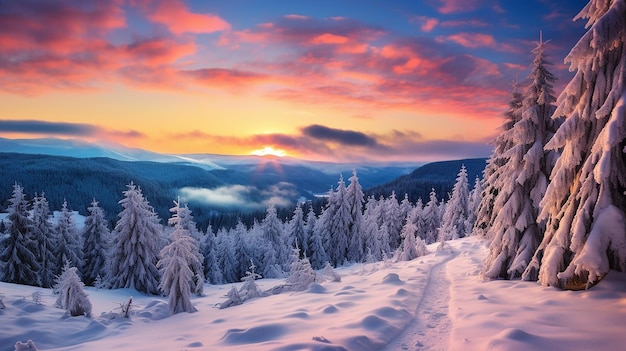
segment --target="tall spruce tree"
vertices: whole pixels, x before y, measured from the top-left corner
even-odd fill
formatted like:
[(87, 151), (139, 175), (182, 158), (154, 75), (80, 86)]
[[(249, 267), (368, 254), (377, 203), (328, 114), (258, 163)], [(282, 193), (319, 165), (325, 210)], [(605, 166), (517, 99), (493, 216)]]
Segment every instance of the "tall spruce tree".
[(103, 211), (99, 206), (99, 204), (94, 198), (90, 207), (88, 207), (89, 214), (85, 221), (85, 225), (82, 232), (83, 240), (83, 246), (82, 251), (84, 256), (83, 259), (82, 274), (84, 284), (91, 285), (95, 283), (96, 279), (106, 277), (107, 258), (110, 251), (110, 232)]
[(444, 235), (444, 240), (447, 240), (459, 238), (466, 236), (470, 231), (468, 220), (469, 216), (469, 187), (466, 168), (463, 164), (455, 181), (452, 194), (446, 206), (444, 215), (441, 224), (441, 235)]
[(37, 248), (36, 253), (38, 261), (40, 265), (39, 275), (41, 286), (46, 288), (53, 287), (55, 280), (55, 274), (56, 270), (55, 263), (55, 254), (57, 242), (57, 235), (51, 220), (52, 217), (48, 202), (43, 192), (41, 196), (35, 195), (33, 200), (32, 221), (33, 219), (32, 232), (33, 238), (37, 243)]
[(159, 272), (156, 266), (162, 245), (162, 239), (161, 235), (162, 229), (159, 219), (154, 210), (143, 196), (141, 189), (131, 182), (123, 193), (124, 198), (118, 202), (123, 207), (113, 233), (113, 245), (109, 275), (112, 288), (133, 288), (138, 291), (150, 294), (159, 294)]
[(551, 182), (542, 203), (541, 220), (548, 220), (545, 235), (523, 277), (530, 280), (538, 279), (541, 284), (573, 289), (584, 288), (596, 282), (607, 273), (610, 268), (626, 271), (626, 202), (623, 194), (626, 189), (626, 77), (626, 0), (591, 0), (574, 19), (588, 19), (588, 30), (571, 50), (565, 60), (576, 73), (557, 100), (556, 116), (566, 116), (565, 121), (545, 148), (552, 150), (563, 150), (550, 176)]
[(557, 156), (555, 151), (544, 151), (544, 147), (552, 137), (559, 123), (559, 119), (552, 119), (555, 98), (552, 85), (556, 78), (548, 69), (549, 63), (546, 58), (546, 43), (541, 38), (533, 52), (535, 56), (531, 67), (530, 84), (526, 90), (523, 102), (522, 117), (511, 129), (514, 145), (507, 150), (506, 155), (508, 161), (500, 172), (500, 176), (508, 181), (503, 181), (494, 202), (495, 219), (489, 229), (492, 240), (485, 266), (484, 276), (490, 278), (506, 278), (510, 279), (520, 277), (530, 261), (545, 229), (545, 223), (536, 219), (540, 209), (540, 202), (545, 193), (549, 176)]
[(67, 201), (64, 201), (60, 213), (55, 229), (57, 236), (57, 243), (55, 253), (56, 261), (55, 265), (57, 268), (57, 275), (62, 274), (62, 267), (69, 261), (72, 266), (78, 267), (82, 266), (83, 253), (82, 248), (82, 239), (79, 234), (76, 224), (72, 217), (72, 211), (67, 208)]
[(473, 234), (484, 238), (488, 238), (489, 230), (498, 212), (494, 210), (494, 205), (495, 199), (503, 185), (502, 183), (511, 181), (500, 176), (508, 160), (509, 155), (508, 150), (514, 146), (513, 133), (511, 130), (516, 123), (521, 120), (523, 107), (523, 96), (519, 89), (519, 85), (515, 81), (509, 104), (509, 108), (504, 114), (505, 119), (500, 128), (501, 132), (497, 136), (494, 141), (494, 150), (488, 161), (485, 169), (483, 173), (481, 201), (476, 210), (476, 218), (473, 229)]
[(347, 198), (349, 206), (350, 217), (347, 259), (352, 262), (362, 262), (365, 258), (365, 240), (363, 231), (364, 227), (363, 220), (363, 215), (364, 195), (362, 187), (359, 182), (356, 170), (354, 170), (352, 175), (349, 179), (350, 183), (347, 189)]
[(184, 215), (181, 218), (181, 214), (185, 212), (178, 201), (174, 201), (175, 205), (170, 211), (174, 212), (172, 216), (168, 221), (169, 225), (174, 225), (174, 231), (170, 234), (171, 242), (160, 251), (160, 259), (156, 265), (161, 274), (161, 279), (159, 287), (164, 294), (169, 297), (168, 302), (170, 314), (175, 314), (183, 312), (195, 312), (196, 310), (193, 306), (191, 300), (191, 293), (201, 294), (203, 281), (202, 276), (202, 258), (199, 251), (199, 245), (196, 239), (192, 237), (187, 229), (182, 226)]
[(346, 259), (346, 256), (349, 242), (348, 241), (350, 229), (351, 216), (346, 187), (342, 176), (339, 178), (337, 189), (329, 200), (328, 206), (327, 210), (331, 216), (327, 223), (330, 225), (327, 228), (329, 235), (329, 242), (327, 252), (330, 262), (335, 267), (343, 264)]
[(40, 285), (38, 273), (40, 267), (35, 253), (37, 249), (37, 243), (32, 237), (30, 233), (32, 223), (29, 212), (29, 207), (22, 187), (17, 184), (14, 184), (12, 196), (9, 201), (8, 214), (7, 218), (9, 223), (5, 235), (0, 244), (0, 272), (2, 281), (13, 283), (31, 285), (36, 286)]

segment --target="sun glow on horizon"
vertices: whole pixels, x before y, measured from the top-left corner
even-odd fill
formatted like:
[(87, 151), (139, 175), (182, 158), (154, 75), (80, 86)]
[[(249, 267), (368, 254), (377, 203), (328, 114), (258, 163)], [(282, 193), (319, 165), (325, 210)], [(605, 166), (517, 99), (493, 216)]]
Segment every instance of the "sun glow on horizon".
[(251, 155), (262, 156), (268, 156), (283, 157), (287, 155), (286, 151), (282, 149), (276, 149), (270, 146), (265, 146), (265, 147), (255, 150), (251, 152)]

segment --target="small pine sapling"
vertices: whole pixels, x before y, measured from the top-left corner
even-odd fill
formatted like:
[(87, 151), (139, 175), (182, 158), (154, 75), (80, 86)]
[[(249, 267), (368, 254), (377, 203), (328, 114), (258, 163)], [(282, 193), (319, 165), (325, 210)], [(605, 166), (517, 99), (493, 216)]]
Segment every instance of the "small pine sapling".
[(255, 282), (258, 279), (262, 278), (262, 276), (255, 272), (255, 266), (252, 260), (249, 260), (251, 264), (248, 271), (246, 271), (246, 276), (241, 279), (244, 283), (239, 290), (239, 295), (241, 296), (242, 302), (252, 298), (259, 297), (263, 296), (263, 292)]
[(322, 272), (322, 276), (327, 280), (333, 282), (340, 282), (341, 280), (341, 276), (337, 273), (335, 271), (328, 261)]
[(76, 267), (70, 267), (68, 261), (63, 268), (63, 272), (57, 279), (54, 290), (59, 296), (55, 305), (60, 308), (65, 309), (72, 316), (77, 316), (84, 315), (91, 318), (91, 312), (92, 306), (87, 294), (83, 290), (84, 285), (78, 276)]
[(295, 254), (295, 259), (292, 263), (289, 275), (286, 280), (286, 283), (292, 291), (302, 291), (308, 288), (310, 284), (315, 282), (316, 278), (315, 271), (311, 267), (311, 265), (307, 257), (305, 256), (301, 259), (297, 258), (298, 252), (299, 254), (299, 249), (296, 247), (293, 251), (294, 256)]
[(222, 309), (227, 308), (232, 306), (241, 305), (243, 302), (238, 290), (234, 285), (229, 291), (226, 296), (227, 300), (219, 304), (219, 309)]
[(15, 346), (14, 350), (17, 351), (37, 351), (39, 350), (36, 346), (34, 342), (32, 340), (28, 340), (28, 341), (24, 343), (20, 341), (15, 342)]

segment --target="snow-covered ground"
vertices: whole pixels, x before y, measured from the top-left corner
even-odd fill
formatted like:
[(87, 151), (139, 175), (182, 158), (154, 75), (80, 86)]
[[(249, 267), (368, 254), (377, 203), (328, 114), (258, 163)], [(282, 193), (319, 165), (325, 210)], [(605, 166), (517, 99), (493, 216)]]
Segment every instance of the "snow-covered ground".
[[(169, 316), (165, 298), (143, 295), (131, 290), (87, 290), (94, 308), (92, 319), (84, 317), (64, 317), (64, 311), (53, 307), (55, 299), (50, 290), (4, 283), (0, 283), (0, 292), (6, 308), (0, 310), (0, 351), (13, 350), (16, 342), (32, 339), (40, 350), (226, 350), (233, 349), (277, 350), (622, 350), (626, 341), (626, 274), (613, 271), (597, 286), (587, 291), (571, 292), (542, 287), (534, 283), (515, 281), (483, 281), (478, 275), (487, 250), (475, 237), (449, 242), (450, 251), (435, 251), (437, 244), (428, 246), (432, 253), (409, 262), (367, 264), (340, 268), (341, 282), (326, 282), (312, 286), (305, 292), (286, 293), (250, 300), (241, 305), (223, 309), (216, 308), (232, 285), (206, 286), (204, 297), (194, 297), (197, 313)], [(133, 300), (131, 319), (115, 318), (120, 304), (131, 296)], [(280, 284), (281, 280), (261, 280), (257, 282), (264, 290)], [(41, 304), (33, 303), (32, 292), (41, 291)]]

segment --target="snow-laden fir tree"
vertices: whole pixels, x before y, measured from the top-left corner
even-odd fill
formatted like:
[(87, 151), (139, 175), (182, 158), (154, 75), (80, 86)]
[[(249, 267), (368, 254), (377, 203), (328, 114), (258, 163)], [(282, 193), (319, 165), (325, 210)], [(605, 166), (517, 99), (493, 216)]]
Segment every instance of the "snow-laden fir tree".
[(402, 218), (402, 227), (405, 224), (409, 214), (413, 209), (413, 206), (410, 201), (408, 195), (408, 193), (405, 193), (403, 200), (400, 202), (399, 207), (400, 212), (399, 213), (400, 218)]
[(123, 193), (125, 197), (118, 202), (123, 207), (113, 233), (113, 245), (110, 263), (109, 279), (113, 288), (133, 288), (138, 291), (150, 294), (159, 294), (159, 272), (155, 265), (159, 259), (159, 253), (162, 247), (161, 227), (159, 219), (154, 210), (143, 196), (140, 188), (131, 182)]
[(292, 253), (291, 258), (292, 262), (290, 268), (289, 274), (285, 281), (291, 291), (302, 291), (307, 289), (311, 283), (314, 283), (316, 279), (316, 274), (311, 265), (307, 257), (305, 256), (301, 258), (299, 256), (299, 250), (296, 244), (296, 248), (292, 249)]
[(264, 294), (260, 287), (256, 284), (256, 280), (263, 278), (255, 271), (256, 267), (250, 259), (248, 270), (245, 271), (245, 276), (240, 279), (244, 282), (239, 290), (239, 295), (242, 301), (248, 300), (249, 299), (263, 296)]
[(392, 191), (391, 195), (384, 201), (382, 211), (383, 219), (383, 223), (389, 236), (388, 240), (390, 248), (392, 251), (399, 247), (401, 240), (400, 233), (402, 228), (403, 220), (400, 210), (400, 206), (396, 197), (395, 191)]
[(203, 264), (204, 270), (205, 281), (211, 284), (222, 284), (222, 275), (216, 253), (217, 249), (217, 243), (215, 235), (210, 225), (207, 228), (206, 234), (201, 237), (200, 248), (201, 253), (204, 258)]
[[(304, 221), (304, 236), (306, 239), (306, 245), (303, 245), (302, 252), (307, 257), (311, 255), (311, 251), (310, 246), (312, 241), (311, 238), (315, 230), (315, 223), (317, 219), (312, 205), (309, 203), (308, 210), (305, 216), (303, 213)], [(303, 247), (306, 246), (306, 249)]]
[[(264, 276), (267, 278), (279, 278), (283, 276), (283, 272), (288, 269), (287, 263), (289, 255), (287, 244), (284, 235), (282, 222), (278, 219), (276, 209), (274, 205), (270, 204), (266, 211), (266, 215), (261, 224), (261, 228), (263, 237), (270, 245), (274, 255), (273, 257), (267, 257), (267, 261), (264, 265)], [(272, 272), (268, 271), (271, 266), (275, 267)]]
[(504, 114), (504, 121), (500, 128), (501, 131), (493, 142), (494, 144), (494, 150), (487, 162), (487, 165), (483, 173), (481, 201), (478, 205), (476, 212), (476, 218), (473, 230), (473, 234), (481, 237), (486, 238), (488, 234), (488, 230), (491, 226), (497, 213), (494, 209), (494, 203), (495, 199), (503, 185), (502, 182), (510, 182), (510, 180), (500, 177), (509, 156), (508, 150), (515, 145), (513, 138), (512, 128), (521, 118), (523, 107), (523, 95), (519, 90), (519, 86), (516, 81), (513, 86), (509, 108)]
[(422, 238), (428, 245), (437, 241), (440, 226), (439, 203), (434, 189), (431, 189), (429, 200), (424, 207), (422, 214), (423, 222), (423, 226), (419, 232), (418, 230), (418, 236)]
[(328, 199), (329, 202), (326, 210), (331, 218), (326, 222), (330, 225), (326, 229), (329, 235), (326, 250), (328, 256), (331, 264), (336, 267), (343, 264), (346, 259), (350, 229), (351, 218), (350, 209), (350, 205), (348, 201), (347, 191), (343, 177), (340, 177), (337, 188), (332, 197)]
[(296, 241), (302, 250), (301, 254), (304, 255), (308, 250), (308, 242), (307, 233), (305, 229), (305, 225), (304, 216), (301, 203), (297, 203), (294, 213), (291, 219), (287, 224), (286, 229), (286, 234), (290, 242), (290, 246), (295, 246)]
[(469, 195), (468, 208), (468, 222), (469, 228), (468, 235), (472, 233), (474, 226), (476, 222), (478, 208), (481, 202), (483, 190), (481, 178), (477, 177), (475, 179), (474, 185)]
[(400, 249), (398, 256), (398, 261), (407, 261), (412, 260), (416, 258), (425, 254), (424, 250), (425, 244), (421, 238), (416, 238), (417, 229), (415, 225), (415, 219), (411, 217), (418, 213), (415, 211), (411, 211), (403, 228), (401, 232), (401, 236), (403, 240)]
[(16, 183), (13, 187), (12, 197), (9, 201), (8, 214), (7, 218), (8, 222), (8, 226), (0, 244), (0, 273), (2, 281), (6, 282), (36, 286), (40, 285), (39, 276), (38, 274), (40, 267), (35, 253), (38, 247), (37, 243), (29, 233), (32, 226), (28, 205), (22, 187)]
[(32, 221), (32, 234), (33, 238), (37, 243), (37, 249), (35, 252), (40, 266), (39, 275), (41, 286), (47, 288), (52, 287), (54, 283), (56, 270), (55, 261), (56, 263), (55, 254), (57, 242), (57, 236), (51, 221), (52, 217), (48, 202), (43, 192), (41, 196), (35, 195), (33, 200)]
[(216, 255), (222, 274), (222, 281), (225, 283), (232, 283), (237, 282), (239, 278), (236, 271), (238, 264), (235, 259), (235, 255), (230, 236), (228, 234), (228, 230), (224, 228), (220, 228), (217, 233)]
[(444, 236), (444, 240), (449, 240), (463, 237), (470, 233), (471, 229), (468, 222), (469, 212), (469, 187), (466, 168), (463, 164), (457, 176), (456, 181), (454, 185), (452, 194), (446, 206), (442, 220), (440, 233)]
[(350, 217), (347, 259), (351, 262), (362, 262), (365, 258), (365, 245), (364, 230), (363, 215), (364, 195), (362, 187), (359, 183), (356, 170), (354, 170), (352, 175), (349, 179), (350, 183), (347, 188), (346, 194), (349, 206)]
[(203, 294), (204, 278), (204, 269), (203, 264), (204, 258), (200, 251), (200, 242), (197, 240), (202, 237), (197, 228), (187, 204), (181, 205), (180, 199), (174, 202), (174, 207), (169, 210), (173, 214), (168, 220), (168, 224), (174, 227), (174, 231), (170, 235), (171, 242), (176, 241), (181, 236), (188, 235), (191, 239), (184, 238), (190, 246), (190, 256), (186, 258), (190, 269), (192, 273), (191, 288), (191, 292), (199, 296)]
[(67, 261), (71, 262), (74, 266), (78, 267), (82, 266), (83, 251), (82, 250), (82, 239), (79, 234), (77, 227), (72, 217), (72, 211), (67, 208), (67, 201), (64, 200), (58, 221), (55, 227), (55, 231), (57, 235), (57, 241), (55, 251), (57, 274), (61, 274), (61, 269)]
[(490, 278), (513, 278), (520, 277), (530, 261), (545, 229), (544, 222), (537, 220), (541, 200), (545, 194), (549, 175), (557, 156), (554, 151), (544, 151), (544, 147), (551, 138), (559, 124), (559, 119), (551, 118), (554, 111), (553, 103), (555, 99), (552, 84), (556, 78), (548, 69), (549, 63), (546, 58), (546, 43), (541, 38), (533, 52), (535, 56), (531, 68), (530, 83), (524, 95), (522, 117), (511, 129), (514, 145), (508, 149), (506, 157), (508, 161), (499, 172), (503, 180), (495, 198), (493, 211), (497, 213), (487, 235), (492, 238), (490, 252), (485, 263), (484, 276)]
[(70, 266), (70, 262), (67, 260), (62, 268), (62, 272), (57, 279), (53, 289), (55, 293), (59, 295), (56, 301), (55, 305), (60, 308), (66, 310), (72, 316), (77, 316), (84, 315), (91, 318), (92, 305), (87, 294), (83, 291), (84, 285), (77, 272), (78, 271), (77, 267)]
[(315, 230), (319, 236), (322, 240), (323, 246), (327, 257), (330, 257), (328, 252), (330, 243), (330, 233), (329, 229), (331, 226), (331, 222), (333, 214), (330, 208), (330, 199), (332, 199), (334, 195), (334, 190), (331, 186), (327, 193), (327, 201), (315, 223)]
[(383, 248), (380, 238), (380, 228), (379, 221), (382, 216), (381, 211), (381, 207), (378, 201), (372, 196), (370, 196), (365, 204), (364, 219), (364, 230), (365, 246), (370, 257), (376, 260), (381, 260), (383, 252), (389, 250), (388, 245)]
[(547, 150), (563, 150), (550, 176), (551, 181), (542, 203), (541, 220), (548, 220), (544, 238), (524, 274), (524, 279), (538, 279), (541, 284), (574, 289), (583, 288), (598, 281), (612, 268), (626, 271), (626, 203), (624, 195), (626, 184), (626, 70), (626, 0), (591, 0), (574, 19), (588, 19), (587, 25), (589, 29), (572, 49), (565, 60), (576, 73), (559, 97), (554, 115), (567, 117), (547, 146)]
[(93, 285), (98, 277), (105, 277), (107, 272), (107, 258), (110, 251), (110, 232), (104, 214), (97, 201), (94, 198), (89, 208), (88, 206), (89, 215), (85, 220), (85, 224), (82, 231), (83, 243), (83, 261), (82, 272), (83, 282), (87, 285)]
[(161, 275), (161, 280), (159, 286), (160, 290), (168, 297), (168, 303), (170, 314), (175, 314), (185, 312), (191, 313), (196, 311), (191, 301), (191, 293), (201, 294), (203, 281), (202, 276), (202, 258), (200, 254), (197, 240), (192, 237), (187, 229), (182, 227), (180, 213), (181, 215), (182, 209), (177, 201), (174, 201), (175, 205), (171, 210), (174, 213), (168, 221), (169, 225), (174, 225), (174, 230), (171, 234), (171, 243), (164, 247), (160, 252), (161, 259), (157, 262), (157, 267), (160, 271)]
[(234, 253), (234, 257), (237, 264), (235, 271), (238, 277), (242, 277), (245, 273), (249, 266), (250, 260), (250, 256), (247, 252), (245, 240), (248, 235), (248, 230), (241, 220), (238, 221), (235, 227), (229, 231), (229, 235), (231, 239), (231, 243)]
[(310, 262), (313, 269), (319, 269), (323, 268), (325, 264), (328, 260), (328, 257), (324, 248), (323, 239), (321, 233), (317, 224), (317, 218), (312, 207), (311, 207), (307, 215), (306, 230), (309, 234), (308, 235), (308, 254), (310, 258)]

